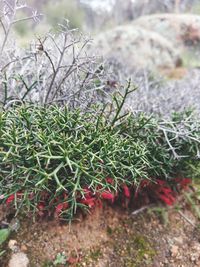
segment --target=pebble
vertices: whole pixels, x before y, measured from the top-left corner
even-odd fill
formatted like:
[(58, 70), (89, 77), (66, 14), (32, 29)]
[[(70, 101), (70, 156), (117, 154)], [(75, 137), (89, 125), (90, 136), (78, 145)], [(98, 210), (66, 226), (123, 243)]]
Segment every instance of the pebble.
[(192, 255), (191, 253), (190, 260), (193, 262), (195, 262), (198, 258), (199, 255), (194, 253)]
[(22, 252), (26, 252), (28, 250), (26, 245), (22, 244), (24, 245), (21, 245), (21, 250)]
[(19, 251), (19, 247), (16, 240), (13, 240), (11, 239), (8, 244), (9, 249), (10, 249), (15, 253)]
[(172, 257), (176, 257), (178, 255), (179, 247), (175, 245), (172, 245), (170, 251)]
[(8, 267), (28, 267), (29, 264), (29, 260), (26, 254), (22, 252), (20, 252), (12, 254), (11, 258), (9, 262)]

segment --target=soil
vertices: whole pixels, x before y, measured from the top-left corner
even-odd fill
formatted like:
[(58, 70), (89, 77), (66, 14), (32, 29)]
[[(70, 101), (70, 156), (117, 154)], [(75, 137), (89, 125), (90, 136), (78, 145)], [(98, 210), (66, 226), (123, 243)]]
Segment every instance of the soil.
[[(38, 221), (34, 223), (29, 219), (21, 219), (20, 228), (17, 232), (12, 234), (10, 238), (16, 241), (20, 251), (26, 253), (30, 262), (29, 267), (36, 267), (64, 266), (111, 267), (185, 267), (200, 266), (200, 234), (198, 218), (186, 201), (183, 197), (176, 206), (168, 208), (160, 205), (151, 205), (135, 211), (125, 210), (116, 206), (112, 207), (106, 204), (101, 208), (92, 211), (90, 215), (80, 214), (73, 223), (59, 222), (55, 220), (49, 221)], [(8, 249), (8, 242), (5, 246), (7, 252), (2, 259), (1, 267), (8, 267), (8, 262), (11, 257), (11, 249)], [(59, 252), (66, 256), (67, 262), (62, 265), (56, 264), (54, 260), (58, 258)]]

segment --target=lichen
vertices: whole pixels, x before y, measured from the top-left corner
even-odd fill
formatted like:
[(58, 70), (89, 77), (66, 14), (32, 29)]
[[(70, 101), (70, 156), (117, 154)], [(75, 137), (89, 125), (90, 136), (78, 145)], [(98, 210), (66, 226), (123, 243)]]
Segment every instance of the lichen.
[(141, 235), (137, 234), (137, 235), (129, 229), (129, 231), (126, 229), (122, 229), (124, 230), (120, 232), (118, 228), (116, 232), (115, 230), (115, 236), (113, 236), (114, 240), (115, 240), (114, 247), (114, 253), (117, 258), (121, 260), (120, 265), (121, 263), (121, 266), (131, 267), (150, 266), (148, 265), (152, 263), (153, 258), (155, 254), (155, 250), (153, 247), (151, 243), (146, 236)]

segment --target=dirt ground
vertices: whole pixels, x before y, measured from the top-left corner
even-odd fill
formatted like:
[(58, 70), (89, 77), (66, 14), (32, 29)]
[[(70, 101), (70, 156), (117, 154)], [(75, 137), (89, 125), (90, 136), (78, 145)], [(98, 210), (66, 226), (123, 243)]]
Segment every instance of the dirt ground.
[[(105, 204), (103, 208), (92, 211), (90, 215), (84, 216), (80, 214), (72, 224), (62, 223), (54, 220), (50, 221), (39, 221), (34, 223), (30, 220), (24, 220), (20, 222), (20, 229), (11, 235), (10, 239), (15, 241), (20, 250), (26, 254), (30, 262), (29, 267), (71, 266), (105, 267), (187, 267), (200, 266), (200, 225), (195, 209), (191, 207), (183, 197), (176, 206), (168, 208), (160, 205), (152, 205), (138, 209), (133, 211), (111, 206)], [(12, 253), (9, 247), (8, 243), (5, 244), (6, 254), (1, 259), (0, 267), (7, 267)], [(67, 259), (66, 264), (61, 265), (55, 262), (60, 252)]]

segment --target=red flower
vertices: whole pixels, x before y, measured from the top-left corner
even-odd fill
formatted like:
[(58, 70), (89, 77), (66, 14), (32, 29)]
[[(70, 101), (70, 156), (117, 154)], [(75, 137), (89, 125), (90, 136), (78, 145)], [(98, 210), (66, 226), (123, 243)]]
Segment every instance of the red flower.
[(166, 181), (161, 180), (157, 179), (156, 181), (158, 185), (163, 186), (166, 184)]
[(58, 204), (55, 209), (55, 212), (56, 216), (59, 216), (61, 212), (67, 209), (68, 207), (68, 203), (67, 202), (63, 202), (63, 203)]
[(8, 205), (12, 202), (13, 202), (15, 198), (15, 194), (10, 195), (7, 199), (6, 202), (7, 206)]
[(192, 180), (188, 178), (177, 178), (175, 179), (176, 183), (180, 185), (181, 189), (187, 189), (188, 185), (191, 184)]
[(86, 187), (83, 188), (84, 196), (86, 198), (90, 198), (93, 194), (93, 193), (90, 188)]
[(167, 195), (162, 194), (158, 194), (160, 195), (158, 196), (160, 200), (161, 200), (166, 204), (170, 206), (174, 204), (175, 200), (175, 198), (171, 195), (165, 196)]
[(167, 185), (166, 181), (161, 180), (157, 180), (157, 184), (153, 185), (152, 188), (157, 196), (158, 198), (159, 199), (163, 201), (166, 205), (173, 205), (176, 199), (175, 196), (175, 194), (171, 188)]
[(38, 210), (40, 210), (40, 211), (45, 209), (45, 206), (43, 202), (39, 202), (37, 206)]
[(191, 179), (187, 178), (183, 178), (185, 179), (182, 179), (180, 183), (183, 189), (185, 188), (192, 182)]
[(37, 206), (38, 211), (38, 215), (42, 217), (43, 216), (45, 215), (45, 211), (44, 213), (45, 209), (45, 204), (43, 202), (39, 202)]
[(151, 183), (151, 181), (146, 179), (147, 180), (142, 180), (139, 186), (140, 188), (144, 188), (150, 185)]
[(81, 203), (89, 207), (89, 208), (93, 208), (95, 206), (96, 202), (96, 198), (94, 197), (94, 193), (92, 192), (90, 188), (86, 187), (84, 187), (83, 190), (84, 194), (84, 198), (79, 201)]
[(169, 195), (173, 193), (172, 189), (168, 187), (160, 187), (156, 189), (156, 191), (158, 194), (162, 194)]
[(112, 185), (114, 184), (114, 182), (113, 178), (109, 177), (107, 177), (106, 180), (106, 182)]
[(105, 191), (101, 193), (101, 198), (107, 200), (111, 200), (112, 204), (114, 202), (115, 196), (114, 194), (108, 191)]
[(17, 193), (11, 195), (7, 198), (6, 203), (7, 205), (14, 201), (16, 195), (16, 198), (21, 199), (22, 199), (22, 198), (24, 194), (19, 192), (15, 192)]
[(130, 198), (130, 191), (127, 185), (125, 184), (121, 187), (123, 187), (124, 194), (126, 198)]
[(92, 197), (91, 198), (87, 198), (80, 200), (80, 204), (81, 203), (89, 207), (89, 208), (93, 208), (95, 206), (96, 198)]

